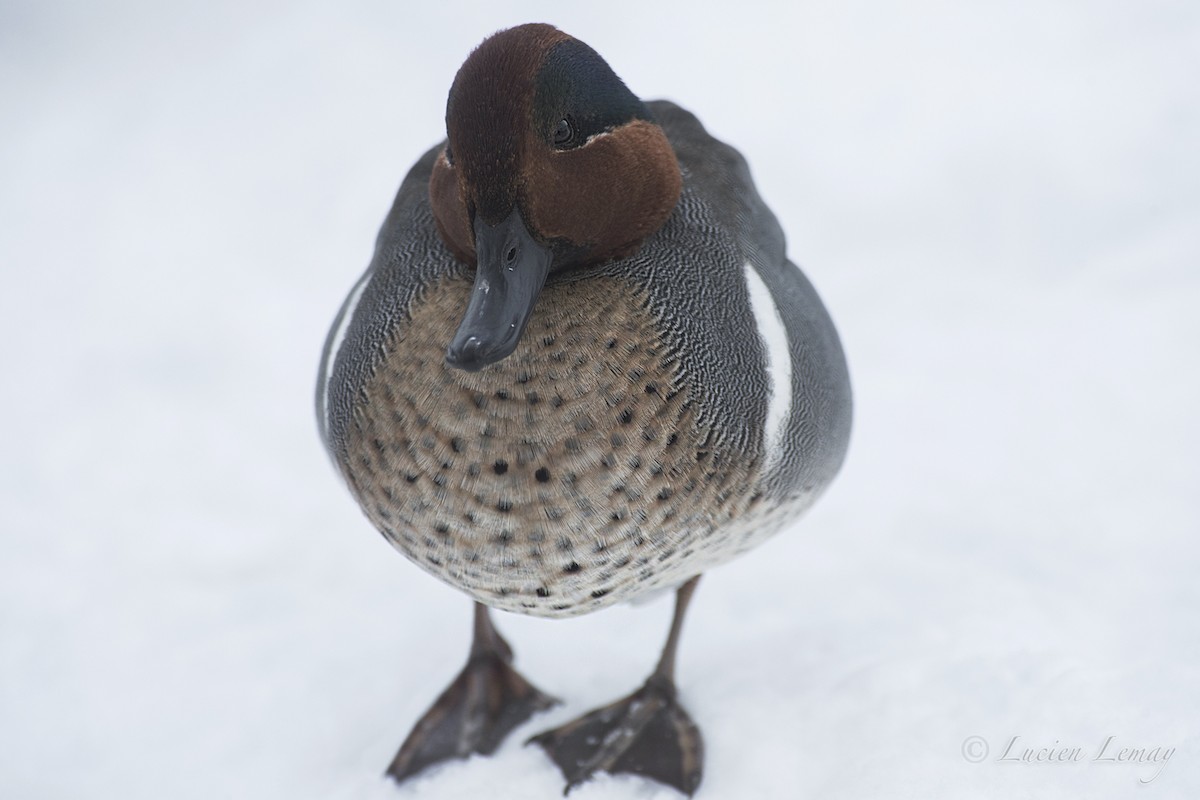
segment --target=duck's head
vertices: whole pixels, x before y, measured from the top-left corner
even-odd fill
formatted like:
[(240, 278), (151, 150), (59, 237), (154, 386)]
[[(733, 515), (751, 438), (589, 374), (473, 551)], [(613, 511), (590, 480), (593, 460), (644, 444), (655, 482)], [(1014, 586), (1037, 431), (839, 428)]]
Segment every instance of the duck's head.
[(446, 351), (449, 366), (474, 371), (503, 359), (516, 348), (549, 272), (628, 256), (664, 223), (679, 199), (682, 179), (673, 148), (646, 108), (593, 49), (549, 25), (531, 24), (500, 31), (475, 49), (457, 73), (446, 104), (447, 145), (435, 162), (430, 184), (431, 202), (439, 233), (456, 257), (476, 266), (474, 286), (460, 326)]

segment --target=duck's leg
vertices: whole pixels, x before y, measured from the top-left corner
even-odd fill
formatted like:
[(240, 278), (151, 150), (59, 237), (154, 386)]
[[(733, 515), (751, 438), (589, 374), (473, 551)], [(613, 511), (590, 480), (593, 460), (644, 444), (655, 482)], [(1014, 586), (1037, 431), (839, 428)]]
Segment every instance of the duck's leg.
[(388, 769), (386, 774), (400, 782), (439, 761), (466, 757), (472, 753), (491, 754), (511, 731), (535, 713), (553, 706), (558, 700), (541, 692), (512, 668), (513, 653), (510, 647), (492, 625), (487, 607), (475, 603), (473, 642), (467, 664), (412, 729)]
[(529, 742), (540, 745), (561, 769), (568, 782), (564, 795), (597, 771), (635, 773), (674, 787), (688, 795), (694, 794), (702, 778), (703, 742), (699, 729), (678, 702), (674, 680), (675, 657), (684, 615), (698, 580), (697, 575), (678, 588), (674, 615), (667, 641), (656, 668), (640, 689), (615, 703), (600, 708), (562, 726), (534, 736)]

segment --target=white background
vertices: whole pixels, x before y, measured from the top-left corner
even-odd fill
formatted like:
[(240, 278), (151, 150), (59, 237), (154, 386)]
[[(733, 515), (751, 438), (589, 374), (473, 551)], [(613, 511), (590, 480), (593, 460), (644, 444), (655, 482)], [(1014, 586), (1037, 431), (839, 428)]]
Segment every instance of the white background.
[[(1200, 6), (1188, 2), (842, 3), (467, 3), (25, 3), (0, 4), (0, 327), (4, 368), (0, 447), (0, 796), (7, 798), (556, 798), (562, 785), (551, 763), (523, 738), (633, 689), (653, 664), (670, 616), (668, 599), (565, 622), (500, 616), (522, 671), (566, 704), (526, 725), (494, 758), (453, 765), (399, 790), (380, 775), (408, 728), (461, 665), (468, 644), (469, 603), (395, 554), (360, 515), (317, 442), (311, 399), (320, 345), (340, 301), (368, 261), (377, 228), (406, 169), (441, 133), (445, 94), (460, 62), (487, 33), (520, 21), (551, 21), (597, 48), (638, 95), (676, 99), (742, 152), (843, 333), (856, 391), (856, 429), (845, 472), (809, 516), (756, 552), (704, 578), (679, 654), (682, 698), (706, 734), (708, 756), (701, 798), (1192, 798), (1200, 796), (1200, 423), (1200, 80)], [(994, 761), (1012, 735), (1025, 747), (1077, 747), (1093, 758), (1108, 735), (1120, 746), (1176, 748), (1160, 775), (1155, 767), (1094, 763), (1025, 766)], [(601, 777), (571, 795), (582, 800), (675, 796), (633, 777)], [(983, 736), (992, 752), (981, 765), (962, 757), (966, 737)]]

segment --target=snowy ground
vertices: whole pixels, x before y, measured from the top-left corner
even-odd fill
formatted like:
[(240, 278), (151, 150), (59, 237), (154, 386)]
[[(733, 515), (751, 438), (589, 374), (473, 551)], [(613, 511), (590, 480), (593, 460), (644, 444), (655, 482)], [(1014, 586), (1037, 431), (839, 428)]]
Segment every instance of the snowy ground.
[[(549, 760), (520, 740), (633, 688), (653, 663), (670, 614), (667, 599), (563, 623), (502, 616), (522, 670), (566, 704), (529, 724), (494, 757), (451, 766), (398, 790), (380, 774), (412, 722), (460, 666), (468, 641), (469, 604), (394, 553), (362, 518), (319, 448), (310, 402), (320, 344), (339, 302), (368, 259), (376, 228), (405, 169), (439, 135), (445, 92), (460, 61), (487, 32), (521, 21), (550, 20), (597, 47), (638, 94), (676, 98), (742, 151), (843, 332), (858, 398), (855, 436), (845, 472), (821, 504), (792, 530), (701, 583), (681, 651), (681, 692), (708, 739), (704, 798), (1200, 798), (1200, 376), (1200, 83), (1200, 7), (1193, 3), (829, 3), (781, 12), (744, 3), (434, 4), (44, 2), (0, 4), (0, 319), (5, 369), (0, 460), (0, 798), (555, 798), (562, 785)], [(601, 778), (572, 794), (582, 800), (674, 796), (633, 778)], [(1080, 748), (1082, 762), (1032, 765), (996, 762), (1013, 735), (1022, 748)], [(1093, 761), (1108, 736), (1119, 747), (1175, 748), (1166, 766)]]

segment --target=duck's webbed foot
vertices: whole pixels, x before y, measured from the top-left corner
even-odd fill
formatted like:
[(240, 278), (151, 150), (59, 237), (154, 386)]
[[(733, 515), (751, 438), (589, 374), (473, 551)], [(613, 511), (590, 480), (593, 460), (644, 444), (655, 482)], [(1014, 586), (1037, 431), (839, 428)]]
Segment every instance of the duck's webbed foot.
[(656, 673), (636, 692), (616, 702), (593, 711), (562, 726), (535, 736), (528, 741), (540, 745), (559, 767), (568, 781), (564, 794), (599, 771), (637, 774), (671, 786), (690, 796), (694, 793), (702, 778), (703, 742), (699, 729), (678, 702), (673, 681)]
[(513, 668), (511, 648), (491, 625), (484, 607), (477, 604), (475, 638), (468, 663), (414, 726), (387, 770), (389, 776), (400, 782), (441, 761), (467, 757), (473, 753), (492, 754), (509, 733), (536, 713), (560, 702), (537, 689)]

